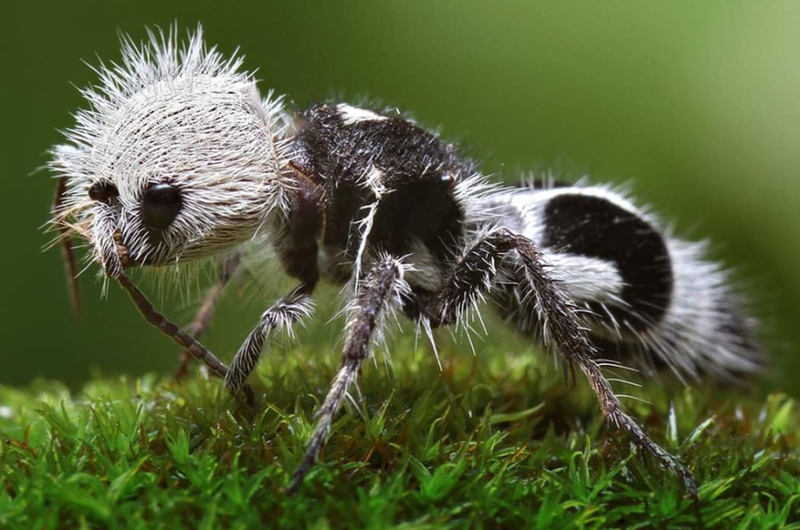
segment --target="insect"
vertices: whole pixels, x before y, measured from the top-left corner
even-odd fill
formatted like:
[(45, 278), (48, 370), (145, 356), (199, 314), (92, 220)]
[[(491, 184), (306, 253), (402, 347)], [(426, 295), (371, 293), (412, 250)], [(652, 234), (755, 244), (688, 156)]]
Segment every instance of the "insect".
[[(763, 361), (757, 341), (757, 324), (721, 266), (704, 258), (704, 245), (678, 239), (618, 190), (603, 185), (546, 183), (507, 187), (491, 184), (457, 148), (395, 111), (374, 111), (340, 103), (323, 103), (295, 112), (270, 92), (262, 99), (252, 74), (242, 71), (240, 57), (227, 58), (205, 45), (200, 27), (181, 45), (175, 31), (150, 33), (149, 41), (139, 45), (124, 37), (121, 64), (98, 67), (99, 85), (83, 91), (90, 108), (78, 112), (64, 144), (53, 147), (49, 167), (60, 180), (51, 225), (59, 232), (71, 280), (76, 271), (71, 240), (85, 240), (104, 277), (120, 283), (146, 318), (222, 378), (228, 391), (253, 403), (254, 394), (247, 382), (271, 332), (309, 318), (313, 311), (311, 296), (320, 278), (347, 286), (349, 300), (341, 365), (317, 414), (317, 423), (288, 491), (295, 492), (319, 455), (333, 419), (391, 313), (402, 313), (433, 341), (432, 329), (464, 323), (482, 300), (488, 300), (510, 324), (562, 359), (567, 375), (584, 374), (609, 424), (626, 431), (636, 446), (681, 478), (690, 494), (697, 496), (693, 477), (680, 461), (656, 444), (622, 406), (604, 371), (632, 364), (649, 370), (662, 364), (687, 381), (705, 377), (730, 378), (758, 370)], [(298, 285), (264, 312), (228, 367), (197, 341), (221, 287), (216, 288), (188, 333), (157, 312), (125, 272), (132, 267), (163, 267), (210, 259), (223, 264), (220, 287), (231, 276), (248, 245), (271, 245), (283, 269)]]

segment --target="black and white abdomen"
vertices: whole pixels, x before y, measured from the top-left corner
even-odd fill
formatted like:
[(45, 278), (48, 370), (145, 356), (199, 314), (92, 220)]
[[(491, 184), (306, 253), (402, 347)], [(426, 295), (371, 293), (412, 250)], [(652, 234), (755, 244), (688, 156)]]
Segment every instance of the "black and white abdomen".
[[(756, 340), (756, 321), (744, 312), (744, 301), (730, 286), (728, 272), (718, 264), (706, 259), (704, 244), (680, 240), (660, 228), (652, 215), (630, 202), (623, 194), (602, 185), (546, 188), (520, 188), (508, 190), (493, 197), (493, 205), (502, 225), (533, 240), (541, 253), (551, 277), (578, 306), (582, 308), (599, 356), (631, 361), (645, 369), (667, 364), (680, 376), (696, 377), (703, 372), (722, 377), (758, 369), (760, 354)], [(539, 336), (539, 326), (531, 297), (521, 290), (521, 268), (498, 282), (495, 298), (501, 315), (526, 333)]]

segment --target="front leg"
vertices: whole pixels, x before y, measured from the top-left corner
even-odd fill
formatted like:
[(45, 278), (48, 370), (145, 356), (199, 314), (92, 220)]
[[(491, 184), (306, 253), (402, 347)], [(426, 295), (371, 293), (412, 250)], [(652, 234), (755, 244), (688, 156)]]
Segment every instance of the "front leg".
[(245, 340), (237, 352), (225, 376), (225, 384), (230, 393), (235, 396), (246, 386), (248, 378), (258, 363), (263, 350), (265, 340), (269, 333), (275, 329), (289, 328), (298, 321), (310, 315), (313, 310), (313, 306), (309, 295), (313, 289), (314, 284), (303, 284), (295, 289), (272, 306), (263, 313), (258, 323)]
[(454, 269), (442, 289), (431, 297), (420, 313), (433, 326), (453, 324), (490, 288), (500, 266), (508, 266), (503, 258), (514, 250), (525, 273), (529, 295), (533, 297), (535, 310), (545, 345), (554, 349), (565, 362), (569, 370), (576, 366), (583, 372), (599, 402), (604, 415), (608, 422), (626, 431), (637, 447), (653, 455), (661, 465), (681, 478), (687, 491), (693, 498), (697, 498), (697, 490), (691, 473), (673, 456), (653, 441), (624, 409), (594, 357), (595, 352), (577, 306), (565, 293), (561, 286), (548, 275), (533, 241), (502, 227), (489, 233), (472, 246)]
[(380, 331), (386, 312), (401, 307), (403, 298), (407, 297), (410, 291), (408, 285), (403, 279), (405, 267), (399, 260), (389, 255), (383, 255), (377, 259), (364, 280), (359, 285), (357, 297), (351, 309), (346, 327), (346, 338), (342, 358), (342, 363), (332, 383), (325, 400), (316, 414), (317, 424), (309, 442), (303, 460), (293, 476), (287, 494), (292, 495), (302, 483), (303, 479), (315, 462), (329, 432), (333, 417), (341, 405), (351, 384), (355, 379), (362, 361), (370, 356), (370, 346)]

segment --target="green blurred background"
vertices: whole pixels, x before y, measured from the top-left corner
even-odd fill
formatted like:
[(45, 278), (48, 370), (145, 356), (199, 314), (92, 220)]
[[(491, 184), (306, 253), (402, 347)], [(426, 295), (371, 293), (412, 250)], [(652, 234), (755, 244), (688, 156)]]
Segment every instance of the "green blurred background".
[[(104, 301), (91, 274), (84, 277), (85, 320), (77, 321), (70, 309), (58, 251), (40, 252), (47, 239), (38, 229), (46, 221), (54, 184), (45, 172), (30, 173), (46, 161), (45, 149), (61, 139), (56, 129), (71, 125), (70, 114), (83, 104), (76, 89), (96, 79), (84, 62), (119, 58), (117, 29), (143, 39), (145, 25), (179, 23), (184, 30), (203, 22), (208, 40), (228, 53), (241, 46), (248, 69), (259, 69), (262, 91), (270, 87), (301, 104), (333, 96), (351, 98), (368, 95), (412, 112), (417, 119), (470, 148), (497, 177), (513, 182), (523, 170), (552, 168), (576, 177), (589, 172), (595, 181), (632, 182), (635, 195), (674, 222), (680, 234), (711, 238), (715, 256), (738, 269), (753, 295), (768, 330), (773, 369), (766, 384), (800, 395), (800, 327), (797, 322), (800, 297), (800, 248), (798, 244), (800, 177), (800, 2), (684, 1), (657, 2), (407, 1), (292, 2), (199, 0), (172, 2), (146, 0), (135, 2), (6, 2), (0, 22), (0, 116), (2, 120), (0, 210), (4, 239), (0, 288), (1, 384), (22, 384), (40, 375), (78, 385), (96, 370), (107, 374), (172, 370), (177, 349), (144, 322), (116, 285)], [(273, 292), (246, 302), (229, 292), (206, 343), (223, 358), (229, 358)], [(163, 309), (181, 323), (190, 320), (188, 300), (168, 297)], [(337, 340), (337, 323), (325, 326), (325, 317), (313, 328), (317, 343)]]

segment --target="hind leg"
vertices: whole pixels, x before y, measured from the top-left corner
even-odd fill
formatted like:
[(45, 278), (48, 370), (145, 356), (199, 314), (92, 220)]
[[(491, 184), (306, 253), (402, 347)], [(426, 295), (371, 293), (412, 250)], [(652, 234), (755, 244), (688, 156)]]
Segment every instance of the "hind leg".
[(553, 280), (545, 269), (534, 242), (503, 227), (493, 231), (475, 243), (456, 266), (442, 289), (432, 296), (422, 314), (433, 326), (454, 324), (491, 286), (498, 269), (510, 263), (504, 257), (513, 252), (523, 269), (527, 295), (531, 297), (532, 303), (545, 345), (555, 351), (565, 363), (569, 376), (576, 368), (584, 374), (597, 398), (607, 422), (626, 431), (637, 447), (653, 456), (661, 465), (681, 478), (688, 493), (696, 499), (697, 491), (692, 475), (677, 459), (652, 440), (631, 416), (627, 414), (595, 358), (595, 351), (577, 305), (564, 291), (559, 282)]

